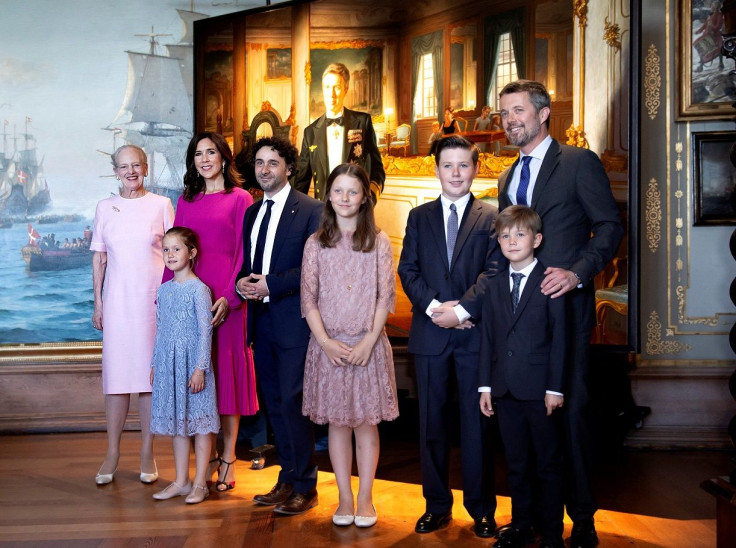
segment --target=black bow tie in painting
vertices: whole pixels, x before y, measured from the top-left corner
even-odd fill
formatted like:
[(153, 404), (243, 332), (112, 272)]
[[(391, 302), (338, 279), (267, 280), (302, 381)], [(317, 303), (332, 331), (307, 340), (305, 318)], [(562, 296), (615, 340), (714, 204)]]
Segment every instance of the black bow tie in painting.
[(326, 123), (329, 125), (335, 124), (341, 126), (343, 125), (343, 118), (341, 115), (340, 117), (334, 118), (326, 118)]

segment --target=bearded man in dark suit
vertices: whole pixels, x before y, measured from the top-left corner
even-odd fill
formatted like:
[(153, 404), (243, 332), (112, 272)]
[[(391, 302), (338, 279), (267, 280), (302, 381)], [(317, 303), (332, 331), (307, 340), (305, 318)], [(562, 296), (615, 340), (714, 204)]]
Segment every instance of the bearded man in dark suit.
[(610, 183), (599, 158), (592, 151), (560, 144), (549, 135), (550, 97), (543, 85), (535, 81), (519, 80), (506, 85), (499, 94), (502, 123), (510, 143), (520, 147), (520, 158), (499, 179), (499, 210), (514, 204), (528, 205), (540, 215), (545, 237), (537, 253), (538, 260), (547, 266), (541, 285), (541, 292), (556, 299), (566, 293), (571, 337), (563, 413), (566, 474), (565, 483), (567, 513), (573, 521), (571, 548), (591, 548), (599, 544), (593, 519), (597, 508), (590, 484), (592, 438), (590, 421), (589, 368), (589, 349), (591, 332), (595, 319), (595, 300), (593, 279), (615, 255), (623, 233), (620, 215), (610, 188)]

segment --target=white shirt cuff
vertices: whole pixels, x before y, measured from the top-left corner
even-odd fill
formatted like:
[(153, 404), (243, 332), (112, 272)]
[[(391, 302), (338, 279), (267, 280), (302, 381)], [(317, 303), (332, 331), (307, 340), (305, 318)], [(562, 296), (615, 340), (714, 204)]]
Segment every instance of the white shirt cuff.
[(481, 393), (490, 393), (491, 391), (491, 387), (489, 386), (481, 386), (478, 388), (478, 392)]
[(441, 305), (441, 303), (435, 299), (433, 299), (428, 306), (425, 312), (427, 316), (432, 317), (432, 313), (431, 310)]
[(546, 394), (554, 395), (564, 397), (564, 394), (559, 392), (548, 390), (546, 390)]
[(459, 304), (452, 308), (458, 317), (459, 323), (462, 323), (467, 320), (471, 317), (469, 313)]

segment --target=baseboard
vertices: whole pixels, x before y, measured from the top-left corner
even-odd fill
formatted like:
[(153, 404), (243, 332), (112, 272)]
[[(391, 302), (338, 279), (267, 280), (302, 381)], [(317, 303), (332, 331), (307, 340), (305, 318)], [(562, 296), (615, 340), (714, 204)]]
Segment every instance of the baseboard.
[(624, 443), (625, 447), (640, 449), (649, 449), (668, 450), (672, 449), (687, 450), (712, 450), (732, 448), (726, 428), (704, 427), (658, 426), (649, 427), (645, 426), (640, 429), (632, 431), (627, 437)]

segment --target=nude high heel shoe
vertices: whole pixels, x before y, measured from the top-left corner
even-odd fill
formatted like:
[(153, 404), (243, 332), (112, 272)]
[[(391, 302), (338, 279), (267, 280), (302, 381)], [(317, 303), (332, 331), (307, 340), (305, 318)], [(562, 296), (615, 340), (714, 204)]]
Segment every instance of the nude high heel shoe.
[(151, 484), (158, 480), (159, 475), (157, 469), (156, 463), (154, 460), (154, 465), (155, 471), (152, 473), (145, 473), (141, 470), (140, 477), (140, 481), (145, 484)]
[(98, 472), (95, 477), (95, 483), (98, 485), (105, 485), (113, 482), (114, 478), (114, 475), (117, 470), (117, 467), (112, 473), (108, 474), (101, 474)]

